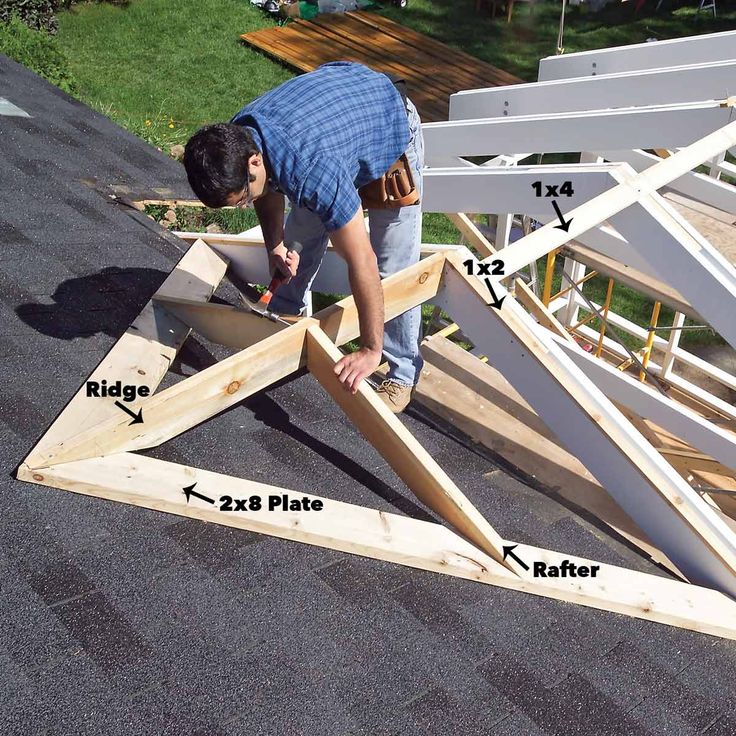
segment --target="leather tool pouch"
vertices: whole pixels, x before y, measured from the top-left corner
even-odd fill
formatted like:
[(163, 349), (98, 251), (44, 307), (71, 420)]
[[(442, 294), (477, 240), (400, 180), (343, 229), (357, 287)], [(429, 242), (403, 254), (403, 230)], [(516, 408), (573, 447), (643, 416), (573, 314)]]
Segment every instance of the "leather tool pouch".
[(415, 185), (410, 164), (405, 152), (389, 169), (382, 177), (365, 185), (358, 190), (364, 209), (393, 209), (417, 204), (419, 200), (419, 193)]

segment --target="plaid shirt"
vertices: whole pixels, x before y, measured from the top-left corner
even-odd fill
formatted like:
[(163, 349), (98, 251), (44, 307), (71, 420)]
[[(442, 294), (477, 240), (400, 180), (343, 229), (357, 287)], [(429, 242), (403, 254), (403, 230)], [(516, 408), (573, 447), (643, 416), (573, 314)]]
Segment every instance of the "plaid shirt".
[(356, 189), (382, 176), (407, 148), (410, 137), (406, 111), (400, 95), (388, 77), (357, 63), (333, 62), (288, 81), (245, 106), (231, 121), (250, 129), (259, 148), (265, 155), (272, 185), (286, 195), (294, 206), (304, 207), (317, 214), (329, 232), (346, 225), (362, 205)]

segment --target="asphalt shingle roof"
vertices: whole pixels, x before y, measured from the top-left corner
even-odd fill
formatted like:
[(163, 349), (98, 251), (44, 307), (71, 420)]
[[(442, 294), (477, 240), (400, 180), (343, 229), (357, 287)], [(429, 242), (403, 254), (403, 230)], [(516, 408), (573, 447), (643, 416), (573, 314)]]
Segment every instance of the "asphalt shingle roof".
[[(0, 94), (33, 117), (0, 117), (0, 454), (5, 472), (0, 481), (0, 730), (4, 734), (165, 734), (213, 736), (252, 734), (420, 735), (654, 734), (727, 736), (736, 733), (733, 711), (736, 677), (736, 643), (608, 613), (15, 481), (13, 470), (148, 299), (187, 246), (135, 213), (103, 195), (114, 184), (136, 192), (191, 197), (180, 165), (0, 55)], [(401, 513), (428, 515), (310, 376), (302, 375), (265, 391), (153, 452), (158, 457)], [(525, 486), (414, 414), (404, 421), (503, 536), (642, 570), (659, 571), (629, 548), (554, 500)], [(173, 370), (187, 375), (219, 358), (220, 349), (191, 338)]]

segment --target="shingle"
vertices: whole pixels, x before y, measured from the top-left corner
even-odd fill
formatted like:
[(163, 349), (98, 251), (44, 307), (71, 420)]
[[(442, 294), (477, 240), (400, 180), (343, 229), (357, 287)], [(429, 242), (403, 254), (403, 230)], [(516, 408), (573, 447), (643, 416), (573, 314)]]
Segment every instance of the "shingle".
[(543, 736), (551, 732), (544, 731), (526, 715), (517, 710), (494, 725), (489, 732), (494, 736), (519, 736), (522, 734), (525, 736)]
[(97, 664), (105, 669), (116, 669), (130, 666), (131, 662), (149, 655), (151, 651), (150, 647), (141, 635), (132, 628), (102, 593), (93, 592), (54, 606), (53, 611), (74, 638), (80, 642), (84, 649)]
[(473, 625), (455, 605), (455, 601), (433, 594), (430, 586), (416, 585), (410, 582), (389, 593), (391, 599), (403, 608), (432, 633), (447, 647), (462, 651), (471, 662), (480, 660), (489, 655), (491, 645), (482, 632)]
[[(424, 734), (627, 734), (708, 732), (718, 736), (734, 731), (728, 708), (734, 696), (735, 645), (693, 633), (396, 565), (6, 479), (0, 485), (0, 673), (12, 702), (0, 697), (0, 731), (25, 735), (34, 712), (39, 734), (276, 734), (295, 733), (378, 736)], [(0, 154), (0, 353), (0, 452), (8, 471), (23, 457), (168, 273), (186, 247), (142, 214), (114, 203), (106, 194), (122, 184), (129, 192), (191, 194), (182, 166), (1, 56), (3, 83), (35, 118), (9, 123)], [(149, 453), (153, 456), (425, 519), (433, 519), (310, 376), (301, 374), (280, 383)], [(502, 535), (653, 571), (653, 566), (560, 503), (504, 475), (490, 456), (440, 432), (431, 419), (412, 409), (401, 420)], [(169, 386), (230, 352), (192, 337), (164, 383)]]
[(708, 736), (733, 736), (736, 732), (736, 716), (728, 712), (724, 712), (704, 733)]
[(35, 593), (49, 606), (53, 606), (68, 600), (80, 597), (94, 590), (94, 585), (81, 570), (68, 560), (57, 559), (42, 568), (32, 570), (29, 579), (30, 584)]

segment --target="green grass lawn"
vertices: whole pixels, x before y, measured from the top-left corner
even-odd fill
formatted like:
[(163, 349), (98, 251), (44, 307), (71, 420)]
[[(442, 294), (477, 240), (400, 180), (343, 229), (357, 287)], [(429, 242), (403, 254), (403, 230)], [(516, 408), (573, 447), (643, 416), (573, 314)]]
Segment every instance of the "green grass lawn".
[[(228, 119), (239, 107), (292, 76), (293, 72), (239, 41), (239, 34), (273, 25), (275, 21), (246, 0), (134, 0), (125, 8), (97, 2), (78, 6), (59, 14), (58, 40), (69, 59), (84, 100), (129, 129), (162, 147), (183, 141), (203, 123)], [(403, 11), (386, 4), (382, 14), (531, 81), (536, 79), (538, 59), (555, 52), (560, 2), (538, 2), (533, 12), (527, 3), (518, 3), (511, 25), (501, 19), (491, 20), (485, 7), (479, 15), (474, 12), (475, 0), (411, 0), (409, 7)], [(717, 20), (708, 12), (696, 13), (694, 0), (679, 9), (654, 14), (650, 9), (635, 17), (632, 2), (610, 6), (595, 14), (584, 5), (567, 9), (565, 49), (569, 52), (635, 42), (736, 28), (736, 7), (720, 5)]]
[[(79, 5), (59, 14), (58, 42), (68, 57), (82, 99), (128, 129), (165, 150), (173, 143), (182, 143), (204, 123), (229, 119), (242, 105), (293, 76), (294, 72), (238, 41), (241, 33), (274, 25), (270, 17), (245, 0), (135, 0), (123, 7), (99, 3)], [(518, 3), (510, 25), (502, 18), (492, 21), (487, 9), (475, 14), (475, 0), (411, 0), (407, 10), (399, 10), (387, 4), (382, 12), (388, 17), (533, 82), (539, 58), (556, 52), (560, 2), (539, 2), (533, 11), (527, 3)], [(610, 6), (595, 14), (584, 5), (567, 9), (564, 50), (571, 52), (644, 41), (648, 38), (664, 39), (736, 28), (736, 6), (719, 3), (717, 20), (708, 12), (697, 13), (695, 0), (654, 14), (652, 0), (640, 15), (635, 15), (633, 2)], [(197, 230), (215, 222), (227, 231), (240, 231), (252, 225), (252, 214), (209, 211), (203, 213), (183, 212), (178, 227)], [(616, 288), (613, 310), (642, 325), (648, 322), (652, 303), (620, 285)], [(423, 232), (424, 243), (457, 243), (459, 234), (444, 215), (425, 214)], [(586, 285), (586, 293), (601, 303), (605, 290), (605, 279)], [(716, 339), (708, 333), (683, 333), (683, 343), (710, 342)], [(663, 324), (669, 313), (663, 310)]]
[[(485, 7), (479, 15), (475, 11), (475, 0), (410, 0), (409, 7), (403, 11), (387, 5), (384, 14), (394, 20), (460, 49), (529, 81), (537, 81), (538, 59), (555, 54), (559, 26), (561, 2), (538, 2), (532, 11), (531, 4), (519, 2), (515, 6), (512, 22), (507, 24), (504, 17), (490, 20), (490, 11)], [(665, 1), (662, 12), (655, 13), (656, 0), (649, 0), (640, 14), (635, 14), (634, 2), (612, 3), (599, 12), (592, 12), (586, 4), (568, 8), (565, 20), (564, 48), (566, 53), (644, 42), (649, 38), (666, 39), (736, 29), (736, 6), (732, 3), (718, 2), (718, 18), (714, 19), (711, 11), (697, 13), (697, 0), (678, 2)]]
[(229, 119), (242, 105), (291, 77), (293, 72), (238, 42), (240, 33), (274, 25), (269, 17), (245, 0), (189, 0), (175, 3), (170, 0), (134, 0), (127, 7), (119, 7), (102, 3), (77, 6), (59, 14), (58, 40), (68, 57), (84, 101), (106, 114), (120, 124), (161, 147), (183, 142), (202, 124)]

